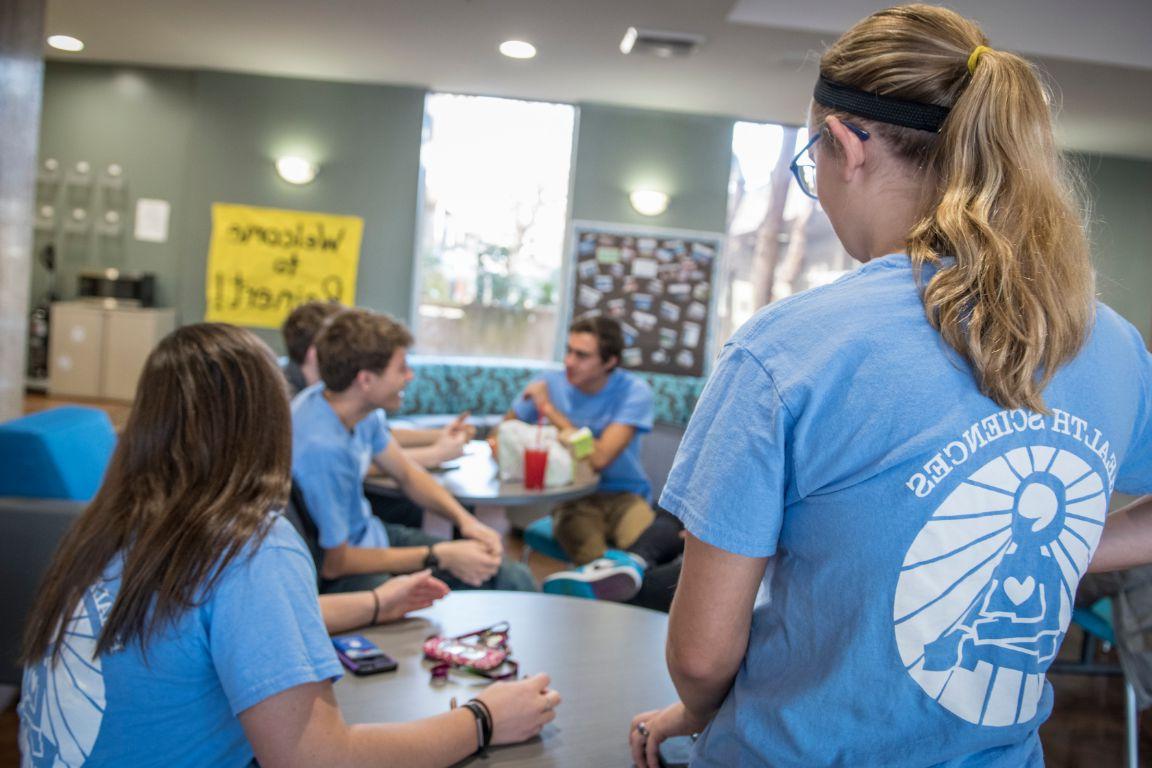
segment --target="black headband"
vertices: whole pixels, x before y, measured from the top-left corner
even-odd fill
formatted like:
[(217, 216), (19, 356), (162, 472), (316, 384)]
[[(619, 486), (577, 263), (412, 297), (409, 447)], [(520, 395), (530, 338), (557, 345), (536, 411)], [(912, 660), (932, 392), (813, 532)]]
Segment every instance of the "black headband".
[(814, 101), (826, 107), (842, 110), (851, 114), (885, 123), (923, 131), (938, 132), (950, 112), (950, 108), (920, 102), (897, 99), (856, 89), (830, 80), (821, 75), (814, 91)]

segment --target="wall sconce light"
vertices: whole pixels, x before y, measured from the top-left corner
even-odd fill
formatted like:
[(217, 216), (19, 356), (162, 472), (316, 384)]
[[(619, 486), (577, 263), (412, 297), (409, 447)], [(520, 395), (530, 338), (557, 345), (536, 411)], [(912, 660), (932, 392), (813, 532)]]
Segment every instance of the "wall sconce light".
[(284, 180), (292, 184), (301, 185), (311, 182), (315, 177), (318, 171), (318, 165), (301, 157), (285, 156), (277, 159), (275, 164), (278, 175)]
[(653, 190), (635, 190), (630, 193), (629, 198), (632, 207), (639, 213), (646, 216), (656, 216), (665, 212), (669, 202), (669, 195), (664, 192)]

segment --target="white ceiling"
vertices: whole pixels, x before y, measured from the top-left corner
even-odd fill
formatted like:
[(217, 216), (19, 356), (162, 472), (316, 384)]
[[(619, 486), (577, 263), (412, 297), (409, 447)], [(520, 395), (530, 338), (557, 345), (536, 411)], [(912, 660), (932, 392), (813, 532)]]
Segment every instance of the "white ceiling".
[[(49, 58), (227, 70), (318, 79), (420, 85), (437, 90), (573, 102), (595, 102), (796, 123), (804, 119), (820, 51), (852, 22), (884, 4), (859, 0), (599, 0), (196, 0), (49, 0), (47, 32), (79, 36), (88, 46), (80, 55), (45, 50)], [(983, 21), (993, 45), (1020, 51), (1039, 61), (1058, 86), (1062, 101), (1059, 125), (1061, 139), (1068, 148), (1152, 159), (1152, 1), (1136, 0), (955, 0), (949, 6)], [(623, 56), (617, 48), (625, 29), (630, 26), (704, 34), (708, 41), (696, 55), (679, 61)], [(512, 61), (497, 54), (496, 45), (512, 37), (536, 43), (540, 54), (532, 61)]]

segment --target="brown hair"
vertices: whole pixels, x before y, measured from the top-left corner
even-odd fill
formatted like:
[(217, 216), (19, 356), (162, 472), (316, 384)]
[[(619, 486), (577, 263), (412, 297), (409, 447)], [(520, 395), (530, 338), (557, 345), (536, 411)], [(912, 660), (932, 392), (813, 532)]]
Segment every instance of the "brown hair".
[(298, 365), (303, 365), (308, 348), (314, 343), (315, 338), (327, 319), (344, 308), (339, 303), (333, 302), (310, 301), (297, 306), (288, 316), (281, 327), (281, 331), (285, 344), (287, 356)]
[[(978, 26), (948, 9), (925, 5), (906, 5), (879, 11), (851, 27), (821, 58), (822, 76), (865, 92), (948, 107), (951, 111), (938, 134), (847, 116), (814, 104), (813, 123), (822, 125), (827, 114), (837, 114), (871, 131), (925, 178), (926, 190), (921, 215), (908, 234), (907, 250), (918, 271), (927, 263), (942, 266), (922, 289), (927, 317), (944, 339), (970, 363), (982, 392), (1004, 407), (1046, 411), (1042, 391), (1059, 367), (1074, 357), (1088, 336), (1094, 313), (1094, 281), (1083, 224), (1070, 176), (1054, 143), (1048, 97), (1031, 64), (1010, 52), (984, 50), (969, 73), (968, 62), (974, 48), (988, 43)], [(955, 257), (955, 263), (941, 262), (942, 257)]]
[(223, 324), (199, 324), (182, 327), (163, 339), (146, 361), (132, 409), (99, 492), (63, 540), (48, 570), (26, 628), (23, 661), (30, 664), (50, 653), (56, 659), (70, 618), (83, 596), (119, 552), (123, 555), (121, 586), (96, 644), (95, 655), (137, 639), (143, 648), (154, 632), (194, 604), (249, 542), (264, 535), (273, 518), (270, 512), (285, 505), (289, 493), (291, 453), (290, 416), (284, 384), (270, 350), (250, 332)]
[(576, 319), (568, 328), (568, 333), (587, 333), (596, 336), (599, 354), (603, 363), (607, 363), (611, 358), (616, 357), (618, 366), (624, 346), (624, 341), (621, 326), (616, 320), (600, 316), (596, 317)]
[(395, 350), (412, 346), (413, 337), (406, 327), (386, 314), (359, 309), (342, 311), (331, 319), (315, 340), (319, 372), (327, 389), (333, 392), (343, 392), (351, 385), (361, 370), (380, 372), (387, 367)]

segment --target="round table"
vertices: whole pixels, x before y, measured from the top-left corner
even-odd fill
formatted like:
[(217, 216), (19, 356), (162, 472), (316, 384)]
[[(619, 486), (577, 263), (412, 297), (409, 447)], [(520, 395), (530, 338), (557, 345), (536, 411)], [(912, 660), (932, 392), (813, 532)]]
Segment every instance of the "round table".
[(563, 698), (554, 722), (545, 727), (540, 737), (518, 745), (490, 748), (487, 759), (469, 758), (460, 765), (484, 766), (625, 768), (631, 765), (627, 739), (631, 719), (636, 713), (673, 703), (677, 698), (664, 662), (667, 615), (627, 605), (534, 593), (470, 591), (453, 593), (432, 607), (400, 622), (359, 631), (400, 662), (398, 671), (363, 677), (347, 675), (335, 685), (335, 694), (346, 720), (351, 723), (407, 721), (445, 712), (453, 696), (463, 703), (484, 689), (487, 680), (454, 672), (446, 686), (430, 684), (430, 663), (422, 660), (421, 645), (430, 634), (459, 635), (506, 621), (510, 622), (510, 645), (523, 675), (546, 672)]
[[(445, 463), (449, 469), (431, 471), (432, 476), (464, 506), (488, 505), (497, 506), (518, 506), (540, 504), (554, 504), (587, 496), (596, 490), (600, 477), (583, 461), (575, 462), (575, 481), (569, 485), (533, 490), (525, 489), (522, 482), (501, 482), (498, 476), (498, 467), (487, 441), (473, 440), (466, 446), (464, 455)], [(364, 485), (367, 492), (402, 498), (403, 493), (393, 479), (385, 476), (374, 475), (366, 478)]]

